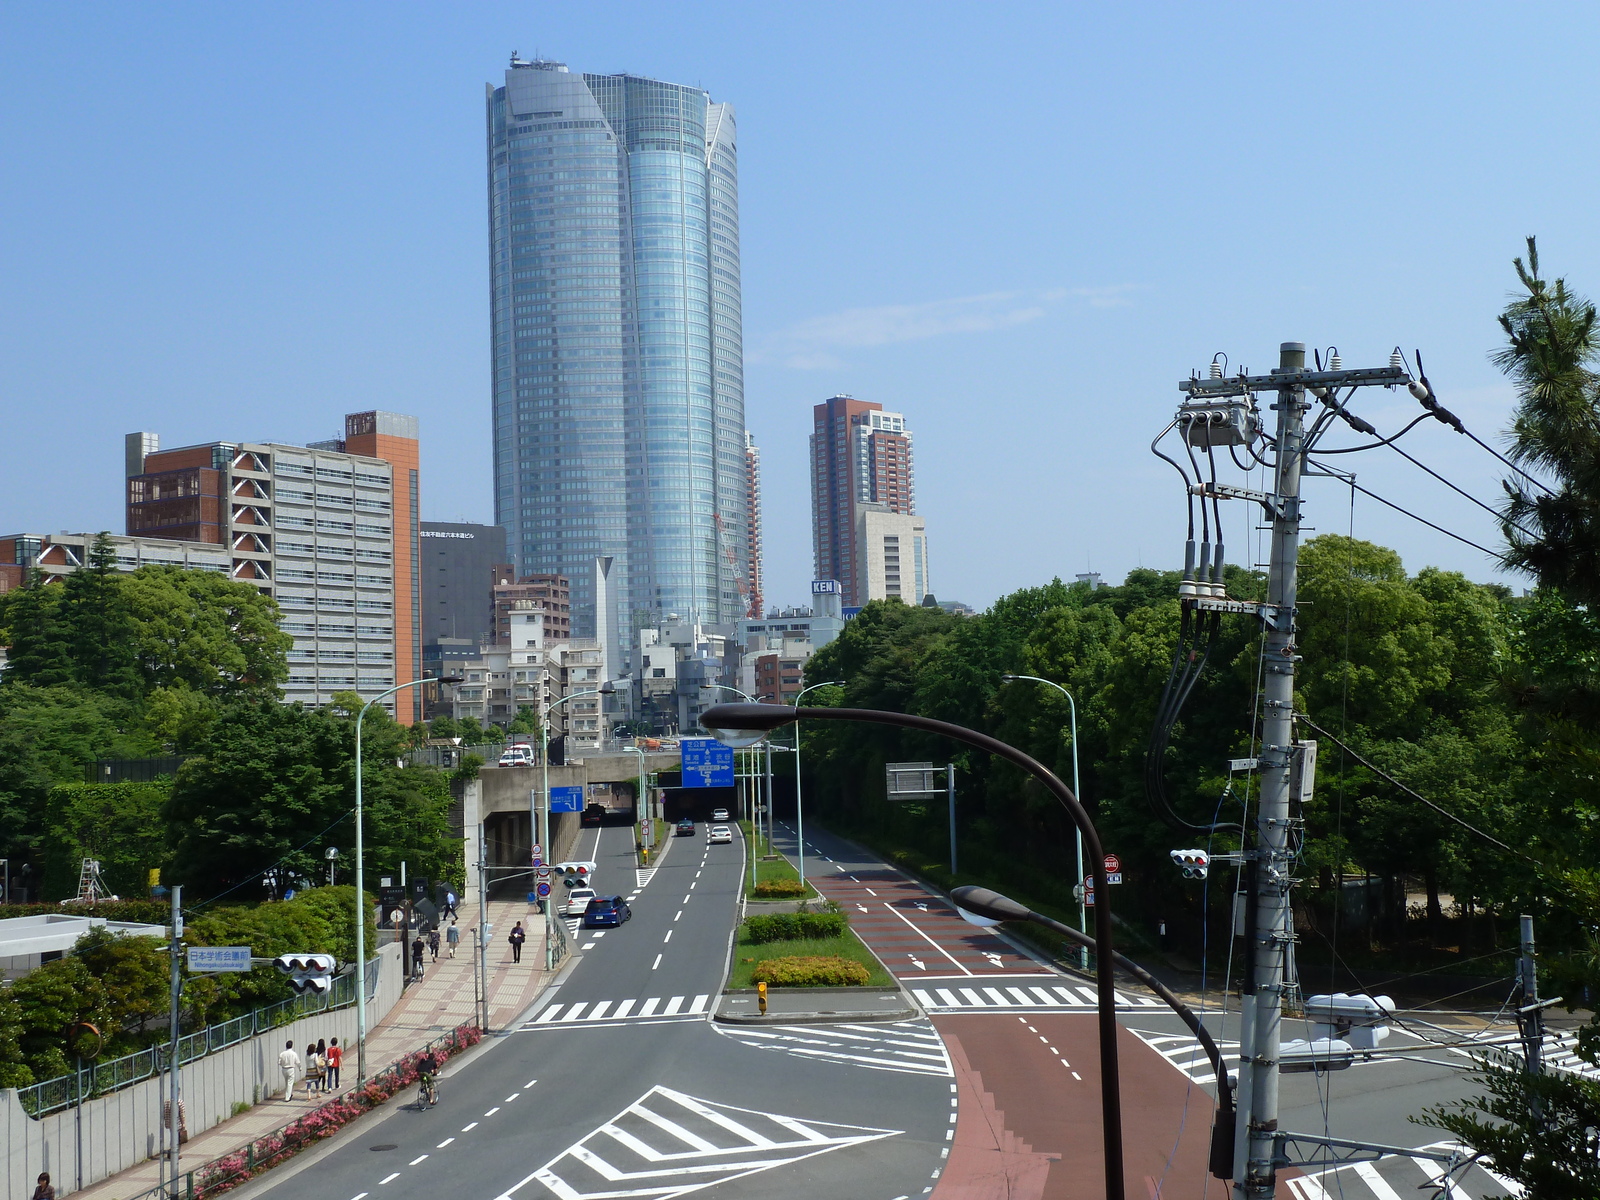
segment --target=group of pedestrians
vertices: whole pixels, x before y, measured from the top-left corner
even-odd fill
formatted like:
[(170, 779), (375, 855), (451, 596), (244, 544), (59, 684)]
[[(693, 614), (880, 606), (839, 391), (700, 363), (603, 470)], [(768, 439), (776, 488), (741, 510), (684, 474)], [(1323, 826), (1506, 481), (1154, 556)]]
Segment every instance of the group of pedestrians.
[[(419, 929), (410, 947), (411, 961), (411, 978), (420, 980), (425, 973), (424, 956), (431, 953), (431, 962), (437, 962), (441, 947), (440, 928), (436, 925), (424, 931)], [(460, 932), (456, 919), (452, 916), (442, 939), (450, 958), (454, 958), (460, 942)]]
[(308, 1046), (305, 1059), (296, 1051), (292, 1040), (286, 1042), (285, 1048), (278, 1057), (279, 1070), (283, 1080), (285, 1101), (293, 1100), (296, 1084), (304, 1071), (307, 1096), (332, 1093), (340, 1088), (343, 1051), (337, 1037), (330, 1039), (319, 1039), (313, 1046)]

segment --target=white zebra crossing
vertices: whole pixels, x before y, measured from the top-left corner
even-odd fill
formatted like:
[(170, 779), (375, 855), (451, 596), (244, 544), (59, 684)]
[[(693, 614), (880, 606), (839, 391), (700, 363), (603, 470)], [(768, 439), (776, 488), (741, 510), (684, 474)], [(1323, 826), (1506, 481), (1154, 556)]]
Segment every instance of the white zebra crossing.
[[(1294, 1200), (1399, 1200), (1403, 1197), (1448, 1194), (1452, 1200), (1464, 1200), (1468, 1197), (1506, 1197), (1523, 1195), (1523, 1188), (1477, 1164), (1452, 1171), (1443, 1163), (1410, 1155), (1388, 1155), (1373, 1161), (1325, 1167), (1301, 1166), (1302, 1176), (1282, 1179)], [(1446, 1141), (1415, 1148), (1421, 1151), (1449, 1154), (1461, 1151), (1464, 1159), (1468, 1153), (1457, 1143)], [(1448, 1171), (1449, 1181), (1441, 1180)]]
[(535, 1017), (521, 1026), (523, 1030), (559, 1025), (602, 1022), (658, 1020), (673, 1018), (681, 1019), (703, 1015), (706, 1011), (711, 998), (709, 994), (691, 996), (684, 995), (638, 999), (608, 1000), (550, 1004)]
[[(1098, 992), (1092, 987), (1058, 982), (1062, 976), (1030, 975), (1026, 976), (965, 976), (951, 979), (946, 987), (942, 980), (920, 979), (909, 989), (925, 1010), (932, 1012), (1011, 1009), (1032, 1010), (1092, 1010), (1098, 1006)], [(1162, 1007), (1160, 1001), (1150, 997), (1119, 992), (1113, 992), (1116, 1007), (1125, 1010)]]
[(635, 891), (643, 889), (651, 880), (656, 872), (657, 868), (652, 867), (648, 868), (635, 868), (636, 882)]
[(599, 1200), (603, 1197), (627, 1197), (631, 1200), (667, 1200), (829, 1152), (898, 1136), (902, 1131), (799, 1118), (706, 1101), (657, 1085), (634, 1103), (502, 1194), (510, 1198), (534, 1181), (562, 1200)]
[(954, 1072), (940, 1036), (924, 1021), (909, 1021), (885, 1025), (727, 1026), (714, 1026), (720, 1034), (754, 1048), (786, 1053), (800, 1058), (900, 1073), (952, 1077)]
[[(1190, 1034), (1177, 1035), (1129, 1029), (1193, 1082), (1199, 1084), (1210, 1084), (1216, 1082), (1216, 1075), (1208, 1056), (1198, 1040)], [(1218, 1040), (1217, 1045), (1232, 1079), (1237, 1077), (1239, 1043), (1235, 1041)]]

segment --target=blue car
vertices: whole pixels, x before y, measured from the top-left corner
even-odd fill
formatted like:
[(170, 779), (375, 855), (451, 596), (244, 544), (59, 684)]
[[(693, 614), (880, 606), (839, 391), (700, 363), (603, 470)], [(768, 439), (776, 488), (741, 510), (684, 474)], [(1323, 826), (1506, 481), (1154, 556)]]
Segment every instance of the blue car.
[(631, 918), (631, 908), (621, 896), (598, 896), (588, 902), (582, 918), (582, 925), (586, 928), (616, 927)]

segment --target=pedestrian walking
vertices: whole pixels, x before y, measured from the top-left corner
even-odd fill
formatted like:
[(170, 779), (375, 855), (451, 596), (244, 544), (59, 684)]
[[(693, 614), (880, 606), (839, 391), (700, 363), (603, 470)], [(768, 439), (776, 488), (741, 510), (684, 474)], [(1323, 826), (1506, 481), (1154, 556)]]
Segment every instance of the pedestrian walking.
[(428, 940), (428, 944), (432, 959), (432, 961), (437, 961), (441, 942), (438, 928), (435, 927), (429, 930)]
[(327, 1079), (330, 1090), (336, 1091), (340, 1086), (340, 1071), (343, 1051), (338, 1042), (338, 1037), (330, 1038), (327, 1054), (328, 1075)]
[(454, 920), (458, 917), (457, 907), (458, 899), (456, 895), (453, 891), (447, 891), (445, 911), (443, 915), (447, 916)]
[(425, 951), (425, 944), (420, 931), (416, 936), (411, 947), (412, 955), (413, 977), (419, 979), (424, 975), (423, 959)]
[(526, 934), (520, 921), (515, 924), (508, 937), (512, 949), (513, 963), (519, 963), (523, 944), (526, 939)]
[(315, 1046), (308, 1049), (308, 1093), (326, 1093), (327, 1049), (325, 1039), (319, 1039)]
[(300, 1056), (294, 1049), (293, 1040), (287, 1042), (284, 1051), (278, 1056), (278, 1065), (284, 1081), (284, 1101), (292, 1101), (294, 1086), (302, 1065)]
[(450, 958), (454, 958), (460, 939), (460, 931), (454, 919), (446, 931), (446, 939), (448, 946), (448, 954)]
[(56, 1190), (51, 1183), (51, 1177), (47, 1171), (38, 1176), (36, 1187), (32, 1193), (31, 1200), (56, 1200)]

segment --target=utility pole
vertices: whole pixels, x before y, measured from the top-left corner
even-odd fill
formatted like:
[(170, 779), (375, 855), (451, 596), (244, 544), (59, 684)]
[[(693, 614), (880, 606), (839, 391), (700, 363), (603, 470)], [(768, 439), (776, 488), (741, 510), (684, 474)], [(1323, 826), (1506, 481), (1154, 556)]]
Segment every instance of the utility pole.
[[(1256, 1200), (1267, 1200), (1274, 1195), (1280, 1041), (1286, 953), (1292, 933), (1290, 910), (1289, 797), (1294, 751), (1293, 703), (1297, 652), (1294, 621), (1300, 529), (1300, 488), (1303, 463), (1304, 415), (1308, 407), (1304, 385), (1292, 384), (1277, 390), (1277, 446), (1268, 588), (1268, 613), (1265, 653), (1264, 707), (1255, 849), (1245, 867), (1253, 876), (1254, 911), (1247, 926), (1246, 960), (1251, 966), (1252, 992), (1242, 1004), (1240, 1123), (1234, 1161), (1236, 1194)], [(1306, 355), (1304, 343), (1283, 342), (1277, 374), (1304, 372)]]
[(486, 953), (490, 930), (487, 906), (487, 872), (485, 838), (485, 824), (479, 823), (477, 840), (479, 851), (478, 863), (479, 879), (479, 921), (475, 948), (479, 978), (481, 982), (481, 998), (482, 1006), (479, 1023), (481, 1031), (486, 1035), (489, 1031), (489, 1008), (487, 996), (488, 983)]
[(170, 1083), (168, 1088), (167, 1143), (170, 1166), (170, 1195), (177, 1197), (179, 1190), (180, 1106), (180, 1071), (181, 1049), (180, 1008), (182, 973), (182, 940), (181, 885), (172, 885), (170, 889), (170, 911), (171, 933), (169, 956), (170, 960)]
[(1524, 913), (1520, 919), (1520, 956), (1518, 969), (1521, 997), (1518, 1013), (1519, 1030), (1524, 1049), (1525, 1073), (1539, 1075), (1542, 1071), (1543, 1015), (1544, 1005), (1539, 1002), (1538, 992), (1533, 917)]

